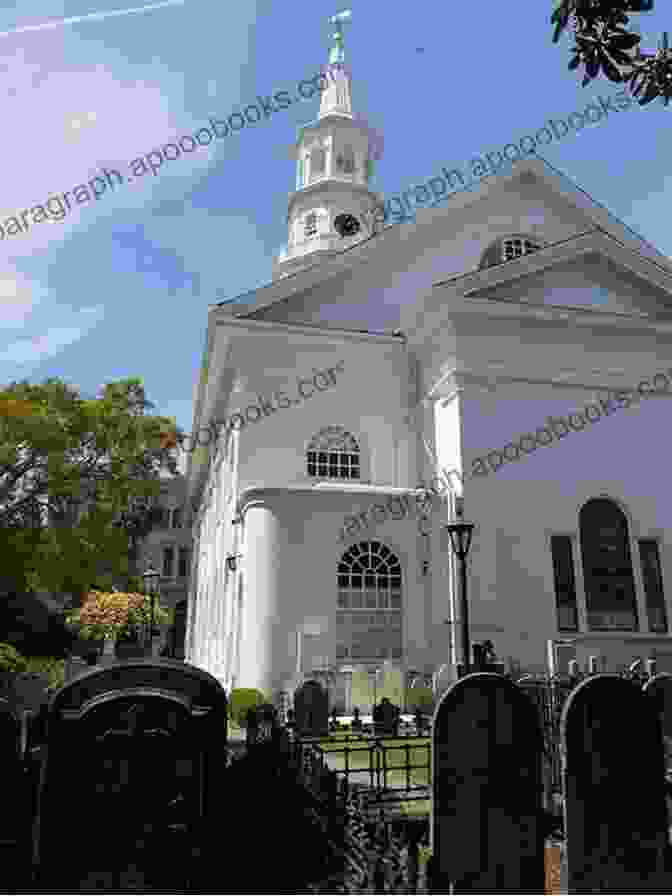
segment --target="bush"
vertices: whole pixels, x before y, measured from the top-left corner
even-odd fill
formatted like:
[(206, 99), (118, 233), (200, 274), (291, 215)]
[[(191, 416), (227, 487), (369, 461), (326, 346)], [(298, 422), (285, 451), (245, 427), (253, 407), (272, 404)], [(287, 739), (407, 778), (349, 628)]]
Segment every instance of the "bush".
[(433, 713), (435, 706), (435, 698), (431, 688), (423, 687), (415, 687), (406, 690), (406, 705), (409, 712), (414, 712), (417, 706), (423, 712), (429, 714)]
[(0, 672), (6, 672), (18, 674), (26, 672), (28, 668), (28, 664), (26, 658), (19, 653), (11, 644), (4, 643), (0, 643)]
[(238, 726), (243, 727), (245, 726), (246, 715), (249, 708), (269, 702), (260, 690), (249, 688), (236, 688), (231, 691), (229, 702), (229, 716)]
[(63, 687), (65, 680), (65, 660), (54, 657), (37, 656), (27, 658), (27, 672), (34, 673), (43, 674), (47, 676), (49, 680), (49, 690), (52, 691)]

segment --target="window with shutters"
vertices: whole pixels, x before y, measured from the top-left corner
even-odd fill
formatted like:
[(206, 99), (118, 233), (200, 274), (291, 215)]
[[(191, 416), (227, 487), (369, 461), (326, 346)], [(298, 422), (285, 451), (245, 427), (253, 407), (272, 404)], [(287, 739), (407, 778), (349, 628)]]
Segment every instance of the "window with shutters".
[(578, 631), (578, 621), (577, 598), (575, 583), (573, 549), (572, 540), (570, 536), (563, 535), (551, 536), (551, 549), (554, 574), (554, 580), (558, 629), (562, 631)]
[(646, 612), (648, 617), (649, 628), (652, 633), (668, 633), (667, 615), (663, 589), (662, 574), (658, 541), (651, 539), (639, 539), (639, 547), (642, 575), (644, 587)]

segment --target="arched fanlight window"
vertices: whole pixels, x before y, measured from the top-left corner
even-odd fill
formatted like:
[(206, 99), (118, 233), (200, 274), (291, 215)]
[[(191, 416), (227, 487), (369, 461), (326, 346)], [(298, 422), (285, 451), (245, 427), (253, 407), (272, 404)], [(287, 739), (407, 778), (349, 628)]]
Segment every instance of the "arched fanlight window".
[(360, 479), (360, 450), (357, 442), (353, 436), (341, 427), (335, 426), (323, 428), (311, 441), (307, 450), (307, 465), (308, 475), (325, 478)]
[(482, 257), (479, 268), (486, 268), (512, 260), (539, 250), (542, 246), (536, 239), (522, 235), (516, 235), (499, 239), (487, 248)]
[(380, 662), (385, 659), (401, 660), (402, 656), (402, 578), (399, 560), (392, 551), (379, 541), (359, 542), (345, 552), (338, 565), (337, 630), (337, 659), (355, 662)]
[(336, 170), (348, 174), (354, 173), (355, 169), (355, 159), (353, 150), (351, 146), (346, 146), (336, 155)]
[(316, 213), (312, 212), (305, 216), (304, 225), (304, 233), (306, 237), (311, 237), (317, 234), (317, 218)]
[(615, 502), (606, 498), (596, 498), (589, 501), (582, 507), (579, 517), (582, 562), (585, 587), (588, 627), (590, 631), (620, 630), (637, 631), (638, 627), (635, 587), (626, 515)]

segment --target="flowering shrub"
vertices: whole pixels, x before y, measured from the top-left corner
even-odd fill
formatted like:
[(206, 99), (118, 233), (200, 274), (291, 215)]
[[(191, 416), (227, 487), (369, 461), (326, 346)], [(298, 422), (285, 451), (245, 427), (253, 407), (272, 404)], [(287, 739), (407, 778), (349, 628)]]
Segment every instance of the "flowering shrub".
[[(131, 639), (143, 625), (149, 625), (151, 621), (151, 598), (145, 594), (133, 593), (91, 591), (81, 607), (66, 613), (66, 621), (70, 627), (77, 628), (80, 637), (86, 639)], [(154, 620), (158, 624), (168, 624), (171, 620), (171, 614), (155, 602)]]

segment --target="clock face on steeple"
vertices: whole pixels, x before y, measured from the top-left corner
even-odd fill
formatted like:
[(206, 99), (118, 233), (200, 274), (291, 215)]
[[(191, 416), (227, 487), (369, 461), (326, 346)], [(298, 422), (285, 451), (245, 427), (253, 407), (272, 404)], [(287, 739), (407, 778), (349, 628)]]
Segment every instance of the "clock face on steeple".
[(353, 236), (359, 232), (361, 225), (357, 218), (351, 214), (345, 213), (337, 216), (334, 222), (334, 226), (337, 232), (343, 237)]

